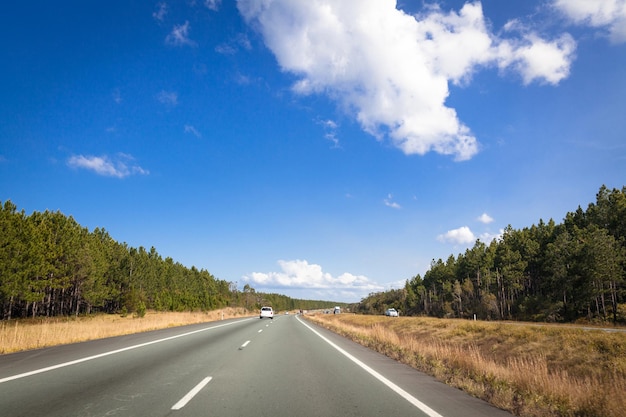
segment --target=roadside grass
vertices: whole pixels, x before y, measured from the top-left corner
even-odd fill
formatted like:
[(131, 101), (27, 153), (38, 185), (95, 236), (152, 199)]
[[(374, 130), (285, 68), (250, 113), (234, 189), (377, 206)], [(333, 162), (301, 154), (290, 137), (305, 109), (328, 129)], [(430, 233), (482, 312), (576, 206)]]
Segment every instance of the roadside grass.
[(626, 412), (626, 333), (583, 329), (577, 327), (497, 322), (482, 322), (447, 319), (353, 315), (348, 314), (332, 315), (319, 314), (306, 317), (325, 327), (471, 394), (522, 417), (622, 417)]
[(142, 317), (129, 315), (125, 316), (106, 314), (87, 316), (50, 318), (23, 319), (7, 321), (0, 321), (0, 355), (14, 352), (111, 337), (191, 324), (216, 321), (229, 318), (247, 316), (251, 314), (242, 308), (227, 308), (207, 312), (155, 312), (149, 311)]

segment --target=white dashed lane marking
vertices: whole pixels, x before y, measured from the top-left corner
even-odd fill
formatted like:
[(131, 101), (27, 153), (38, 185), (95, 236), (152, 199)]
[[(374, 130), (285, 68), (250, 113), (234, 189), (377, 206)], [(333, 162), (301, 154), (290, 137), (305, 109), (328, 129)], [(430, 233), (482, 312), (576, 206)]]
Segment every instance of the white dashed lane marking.
[(206, 377), (199, 383), (171, 408), (173, 410), (179, 410), (182, 408), (209, 383), (212, 379), (212, 377)]

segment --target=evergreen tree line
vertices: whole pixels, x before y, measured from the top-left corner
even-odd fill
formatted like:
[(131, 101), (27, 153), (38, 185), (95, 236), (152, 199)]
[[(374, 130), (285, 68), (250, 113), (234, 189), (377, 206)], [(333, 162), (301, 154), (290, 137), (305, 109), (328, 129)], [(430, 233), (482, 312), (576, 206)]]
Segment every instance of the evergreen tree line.
[(626, 322), (626, 188), (610, 190), (602, 185), (596, 197), (596, 203), (591, 203), (586, 210), (578, 209), (567, 214), (562, 223), (557, 224), (552, 220), (518, 230), (508, 226), (501, 237), (487, 244), (477, 239), (473, 247), (455, 257), (451, 255), (445, 262), (441, 259), (432, 261), (430, 268), (422, 277), (418, 275), (407, 281), (404, 289), (371, 294), (354, 307), (359, 312), (379, 314), (389, 307), (395, 307), (407, 315), (424, 315), (440, 317), (543, 321), (554, 322), (573, 322), (577, 320)]
[(266, 293), (258, 292), (248, 284), (245, 284), (242, 292), (237, 293), (237, 305), (249, 309), (258, 309), (262, 306), (272, 306), (275, 313), (283, 311), (306, 310), (331, 309), (335, 306), (345, 307), (346, 303), (339, 303), (331, 301), (294, 299), (285, 295), (274, 293)]
[(0, 208), (0, 319), (44, 316), (48, 317), (98, 313), (131, 313), (143, 315), (147, 309), (162, 311), (178, 311), (209, 310), (230, 306), (241, 306), (252, 310), (266, 304), (280, 310), (324, 308), (331, 302), (292, 299), (283, 295), (258, 293), (247, 285), (241, 293), (232, 282), (218, 279), (204, 269), (188, 268), (169, 257), (163, 259), (152, 246), (148, 251), (144, 247), (134, 248), (116, 241), (101, 227), (91, 231), (79, 225), (74, 219), (59, 212), (37, 212), (27, 215), (7, 200)]

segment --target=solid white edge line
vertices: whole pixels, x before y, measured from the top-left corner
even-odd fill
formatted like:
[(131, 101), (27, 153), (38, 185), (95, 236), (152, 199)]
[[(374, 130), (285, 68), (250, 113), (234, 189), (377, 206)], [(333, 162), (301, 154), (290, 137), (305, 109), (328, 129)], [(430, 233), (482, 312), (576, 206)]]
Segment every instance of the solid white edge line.
[(198, 394), (200, 390), (206, 386), (212, 379), (212, 377), (206, 377), (199, 383), (171, 408), (173, 410), (179, 410), (185, 406), (194, 396)]
[(299, 318), (296, 319), (302, 324), (338, 351), (356, 364), (402, 397), (410, 403), (419, 409), (430, 417), (444, 417), (420, 401), (373, 369), (368, 366), (328, 339), (316, 330)]
[(134, 349), (162, 342), (167, 341), (205, 331), (227, 326), (240, 323), (249, 319), (245, 319), (237, 321), (206, 328), (166, 338), (131, 346), (124, 348), (95, 355), (88, 357), (51, 366), (16, 375), (11, 376), (0, 379), (0, 384), (6, 382), (38, 374), (57, 369), (96, 359)]

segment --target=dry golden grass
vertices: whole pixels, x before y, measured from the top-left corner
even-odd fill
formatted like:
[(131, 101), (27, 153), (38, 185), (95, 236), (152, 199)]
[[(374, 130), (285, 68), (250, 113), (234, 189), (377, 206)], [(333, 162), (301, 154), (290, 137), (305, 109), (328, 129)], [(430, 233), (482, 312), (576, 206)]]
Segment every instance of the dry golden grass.
[(230, 318), (250, 315), (247, 311), (241, 308), (226, 308), (207, 312), (147, 312), (145, 316), (140, 318), (131, 316), (122, 317), (118, 315), (103, 315), (56, 318), (16, 320), (0, 322), (0, 354), (4, 354), (14, 352), (116, 336), (191, 324), (215, 321)]
[(622, 417), (626, 412), (626, 333), (610, 333), (598, 330), (586, 330), (565, 326), (547, 326), (423, 318), (350, 315), (320, 315), (309, 318), (330, 329), (413, 367), (519, 416), (530, 417), (574, 416), (579, 417)]

